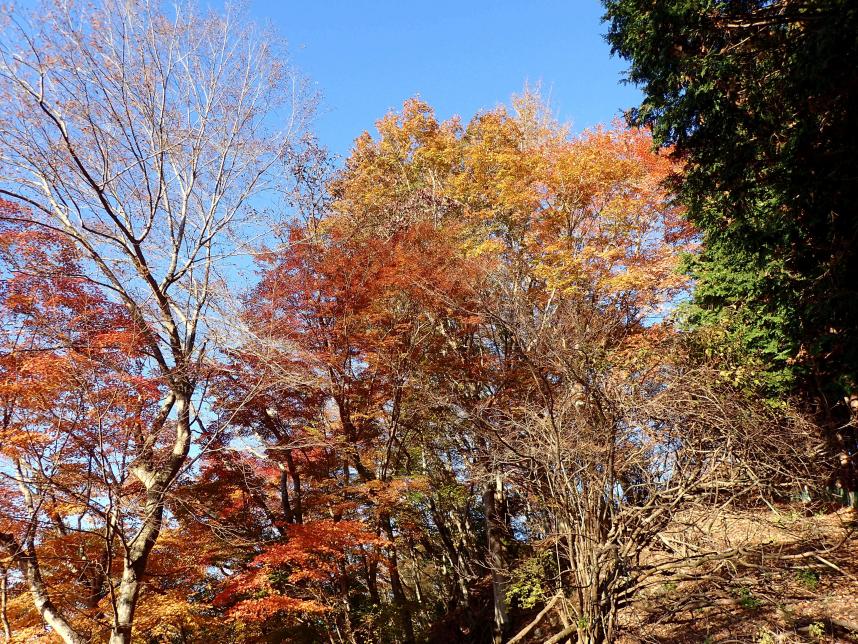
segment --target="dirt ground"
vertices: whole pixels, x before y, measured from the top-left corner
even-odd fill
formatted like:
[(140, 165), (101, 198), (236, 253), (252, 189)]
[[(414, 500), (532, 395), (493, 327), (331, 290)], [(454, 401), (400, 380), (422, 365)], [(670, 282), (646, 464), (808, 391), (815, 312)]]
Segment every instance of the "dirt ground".
[(848, 509), (798, 512), (773, 510), (769, 513), (725, 519), (717, 526), (710, 526), (708, 537), (720, 541), (725, 548), (740, 540), (756, 544), (756, 553), (737, 566), (729, 565), (713, 571), (709, 580), (668, 584), (655, 588), (620, 617), (623, 627), (619, 642), (684, 643), (726, 644), (731, 643), (781, 644), (804, 642), (858, 642), (858, 513)]

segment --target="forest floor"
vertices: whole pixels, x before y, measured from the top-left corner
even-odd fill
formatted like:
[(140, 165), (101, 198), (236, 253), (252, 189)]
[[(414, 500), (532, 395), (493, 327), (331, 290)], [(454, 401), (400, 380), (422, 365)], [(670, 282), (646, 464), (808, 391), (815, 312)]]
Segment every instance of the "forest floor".
[(842, 508), (802, 515), (795, 512), (774, 512), (730, 519), (722, 522), (720, 538), (725, 547), (740, 539), (758, 546), (765, 555), (745, 560), (745, 564), (720, 571), (715, 580), (669, 585), (657, 589), (622, 616), (624, 634), (619, 642), (686, 643), (728, 644), (734, 643), (777, 644), (837, 642), (858, 642), (858, 512)]
[[(747, 547), (748, 554), (739, 562), (719, 562), (704, 569), (687, 570), (694, 581), (656, 585), (620, 614), (619, 644), (791, 644), (858, 643), (858, 511), (836, 506), (821, 510), (783, 508), (734, 514), (675, 517), (673, 526), (661, 535), (663, 544), (694, 543), (709, 549)], [(540, 643), (564, 628), (559, 613), (555, 609), (522, 641), (528, 644)], [(520, 615), (519, 629), (532, 620), (539, 609), (534, 607), (532, 614)]]

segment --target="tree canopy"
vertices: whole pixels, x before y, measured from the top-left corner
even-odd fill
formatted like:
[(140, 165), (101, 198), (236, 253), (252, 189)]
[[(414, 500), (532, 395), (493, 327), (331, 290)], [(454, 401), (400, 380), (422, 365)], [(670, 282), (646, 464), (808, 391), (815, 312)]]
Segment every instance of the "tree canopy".
[(651, 127), (657, 144), (670, 147), (684, 167), (672, 184), (702, 236), (702, 252), (686, 261), (686, 272), (695, 279), (694, 299), (686, 311), (688, 323), (704, 332), (709, 349), (721, 352), (733, 363), (737, 378), (772, 399), (799, 392), (829, 428), (830, 445), (841, 464), (833, 475), (837, 485), (852, 490), (858, 483), (858, 435), (854, 428), (856, 387), (858, 383), (858, 298), (854, 277), (858, 272), (858, 234), (855, 118), (858, 114), (858, 11), (852, 2), (789, 0), (749, 2), (676, 1), (654, 4), (632, 0), (606, 0), (612, 50), (630, 60), (628, 80), (643, 86), (644, 102), (628, 113), (632, 124)]
[(855, 320), (856, 228), (855, 116), (858, 111), (858, 12), (851, 2), (790, 0), (747, 2), (673, 1), (654, 4), (635, 0), (605, 1), (612, 50), (629, 60), (628, 80), (643, 87), (644, 101), (629, 112), (633, 124), (651, 127), (657, 144), (670, 147), (684, 167), (674, 186), (703, 238), (703, 252), (689, 261), (688, 268), (696, 283), (691, 323), (717, 326), (725, 335), (725, 343), (757, 360), (767, 374), (764, 384), (775, 394), (797, 387), (826, 399), (827, 408), (842, 407), (842, 397), (855, 392), (858, 343)]
[[(844, 3), (607, 2), (612, 44), (632, 61), (630, 78), (645, 85), (646, 99), (631, 118), (577, 132), (559, 121), (538, 92), (526, 90), (505, 105), (442, 121), (427, 102), (413, 97), (381, 117), (339, 163), (320, 146), (307, 126), (316, 99), (288, 62), (279, 39), (229, 6), (220, 12), (147, 0), (102, 0), (84, 5), (55, 0), (25, 21), (15, 11), (0, 36), (0, 624), (7, 642), (416, 644), (422, 642), (478, 644), (695, 640), (728, 630), (774, 642), (763, 609), (787, 616), (781, 597), (826, 581), (825, 598), (854, 595), (854, 565), (840, 555), (854, 529), (835, 508), (831, 475), (848, 492), (854, 449), (854, 314), (851, 131), (854, 33), (834, 33), (831, 15), (852, 28), (857, 12)], [(795, 633), (852, 628), (832, 615), (823, 623), (790, 618)]]

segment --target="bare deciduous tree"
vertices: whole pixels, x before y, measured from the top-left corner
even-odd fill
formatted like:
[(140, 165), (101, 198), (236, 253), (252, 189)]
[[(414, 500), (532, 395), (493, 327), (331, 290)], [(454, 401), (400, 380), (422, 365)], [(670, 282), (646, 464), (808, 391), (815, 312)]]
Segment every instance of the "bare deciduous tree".
[[(57, 0), (43, 7), (27, 21), (18, 14), (7, 18), (0, 43), (0, 195), (27, 206), (29, 214), (20, 216), (71, 238), (82, 254), (85, 274), (124, 306), (144, 335), (141, 339), (151, 372), (159, 374), (166, 392), (153, 422), (132, 443), (131, 453), (103, 477), (117, 484), (105, 488), (96, 513), (108, 525), (107, 547), (120, 544), (121, 578), (105, 580), (112, 599), (111, 643), (130, 643), (136, 603), (149, 556), (162, 528), (169, 489), (188, 462), (203, 400), (202, 366), (207, 353), (208, 313), (213, 287), (229, 276), (237, 253), (247, 251), (248, 242), (239, 238), (261, 231), (254, 217), (297, 159), (295, 150), (314, 103), (304, 84), (285, 61), (277, 40), (228, 9), (225, 14), (198, 13), (193, 5), (181, 3), (167, 10), (156, 0), (103, 0), (92, 5)], [(59, 604), (52, 603), (40, 581), (38, 552), (10, 552), (27, 561), (32, 593), (45, 622), (68, 643), (86, 641)], [(144, 489), (140, 496), (125, 492), (134, 480)]]
[[(541, 510), (532, 514), (530, 528), (555, 557), (554, 592), (570, 612), (567, 626), (548, 641), (558, 642), (576, 634), (578, 642), (612, 642), (617, 633), (617, 614), (650, 587), (708, 575), (710, 563), (739, 559), (756, 545), (740, 539), (724, 550), (704, 537), (703, 523), (714, 521), (725, 508), (741, 508), (787, 497), (801, 481), (811, 480), (817, 443), (811, 424), (789, 410), (772, 410), (720, 381), (718, 371), (691, 359), (678, 336), (635, 325), (581, 301), (565, 300), (541, 309), (516, 304), (513, 293), (506, 300), (505, 326), (531, 372), (534, 386), (518, 403), (491, 417), (497, 470), (505, 472), (508, 486)], [(680, 542), (663, 541), (672, 532)], [(529, 629), (512, 641), (522, 641)]]

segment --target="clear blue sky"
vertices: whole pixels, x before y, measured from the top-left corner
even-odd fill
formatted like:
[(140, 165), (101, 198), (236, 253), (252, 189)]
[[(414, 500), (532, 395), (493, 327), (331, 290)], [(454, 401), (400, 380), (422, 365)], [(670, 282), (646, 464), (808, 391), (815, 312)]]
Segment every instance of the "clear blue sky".
[(430, 103), (442, 119), (457, 114), (467, 119), (477, 111), (504, 103), (527, 83), (540, 83), (557, 116), (576, 130), (608, 121), (639, 100), (637, 89), (620, 83), (625, 62), (612, 56), (603, 36), (608, 26), (601, 23), (602, 5), (596, 0), (437, 0), (433, 2), (400, 0), (251, 0), (250, 13), (261, 22), (270, 21), (288, 41), (293, 62), (318, 85), (324, 98), (316, 129), (321, 141), (337, 154), (346, 154), (354, 138), (366, 130), (374, 131), (375, 120), (417, 94)]

